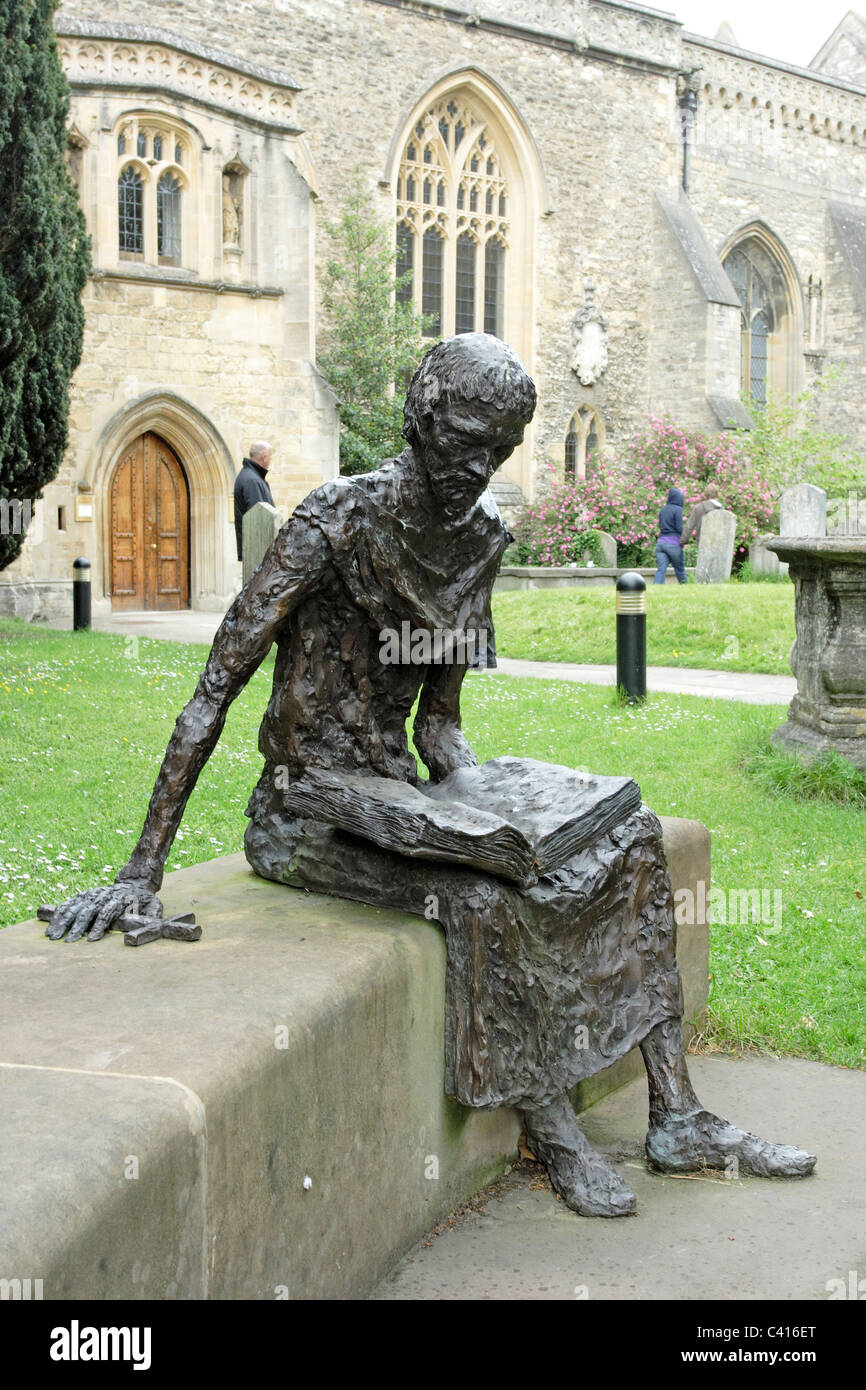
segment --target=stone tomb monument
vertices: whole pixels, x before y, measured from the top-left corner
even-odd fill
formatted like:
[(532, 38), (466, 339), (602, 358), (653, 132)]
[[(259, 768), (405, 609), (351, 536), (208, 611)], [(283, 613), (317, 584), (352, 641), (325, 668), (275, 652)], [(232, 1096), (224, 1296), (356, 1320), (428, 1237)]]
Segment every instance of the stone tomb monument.
[(735, 514), (723, 507), (709, 512), (703, 517), (699, 541), (695, 579), (697, 583), (721, 583), (730, 580), (737, 523)]
[[(256, 873), (279, 884), (405, 910), (440, 922), (447, 941), (445, 1063), (447, 1092), (469, 1108), (517, 1107), (532, 1147), (568, 1206), (583, 1215), (622, 1216), (634, 1211), (636, 1199), (620, 1175), (584, 1138), (566, 1092), (640, 1045), (649, 1081), (648, 1163), (661, 1172), (685, 1172), (730, 1164), (766, 1176), (804, 1176), (815, 1166), (813, 1155), (747, 1134), (702, 1107), (689, 1080), (682, 1035), (682, 989), (676, 962), (672, 896), (659, 823), (629, 777), (595, 777), (564, 767), (507, 757), (479, 766), (461, 728), (460, 693), (467, 667), (464, 636), (484, 625), (508, 532), (486, 493), (491, 475), (520, 442), (535, 408), (536, 390), (513, 352), (492, 335), (466, 334), (438, 344), (425, 356), (409, 387), (404, 414), (405, 450), (379, 471), (325, 483), (297, 508), (226, 615), (194, 696), (176, 721), (136, 848), (112, 885), (85, 892), (50, 913), (50, 938), (100, 940), (130, 909), (158, 921), (164, 865), (197, 776), (219, 739), (229, 706), (277, 642), (272, 694), (259, 737), (265, 765), (247, 809), (246, 855)], [(383, 638), (405, 631), (411, 634), (409, 653), (383, 658)], [(413, 742), (430, 778), (420, 778), (404, 725), (418, 697)]]
[(866, 536), (775, 538), (769, 548), (788, 564), (795, 586), (796, 639), (789, 660), (799, 687), (790, 705), (787, 721), (772, 734), (774, 742), (807, 760), (833, 749), (860, 768), (866, 769)]

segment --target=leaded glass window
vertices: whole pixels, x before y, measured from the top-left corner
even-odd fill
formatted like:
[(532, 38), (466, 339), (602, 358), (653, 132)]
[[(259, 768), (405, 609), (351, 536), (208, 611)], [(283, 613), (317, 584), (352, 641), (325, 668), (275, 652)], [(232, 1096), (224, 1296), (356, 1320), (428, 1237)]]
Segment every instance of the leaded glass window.
[(465, 232), (457, 239), (456, 270), (456, 293), (455, 332), (458, 334), (475, 331), (475, 289), (477, 250), (477, 245), (471, 234)]
[(485, 278), (484, 301), (484, 331), (499, 337), (503, 336), (505, 246), (496, 237), (487, 241), (485, 248)]
[(397, 249), (396, 272), (398, 281), (404, 276), (410, 277), (403, 283), (398, 285), (396, 296), (398, 303), (413, 304), (413, 293), (414, 247), (415, 239), (411, 229), (405, 224), (401, 224), (397, 230)]
[(572, 417), (565, 443), (565, 475), (573, 479), (576, 477), (577, 464), (578, 458), (579, 438), (574, 418)]
[(158, 134), (154, 136), (153, 143), (153, 157), (156, 162), (161, 162), (163, 155), (163, 139), (161, 135)]
[(772, 336), (776, 328), (776, 316), (774, 308), (785, 302), (779, 273), (762, 247), (754, 242), (747, 242), (732, 251), (725, 259), (724, 266), (741, 302), (741, 388), (744, 396), (760, 404), (766, 404), (769, 376)]
[(147, 136), (145, 132), (141, 131), (138, 135), (137, 140), (137, 153), (140, 158), (147, 158)]
[(167, 172), (160, 178), (157, 188), (157, 254), (161, 262), (179, 266), (181, 258), (181, 186), (177, 179)]
[(128, 167), (121, 172), (118, 182), (119, 250), (121, 254), (139, 255), (143, 253), (143, 185), (141, 177), (134, 168)]
[(435, 227), (428, 227), (423, 236), (422, 284), (422, 313), (433, 316), (433, 322), (427, 330), (427, 336), (439, 337), (442, 333), (443, 281), (443, 254), (444, 242), (441, 232)]

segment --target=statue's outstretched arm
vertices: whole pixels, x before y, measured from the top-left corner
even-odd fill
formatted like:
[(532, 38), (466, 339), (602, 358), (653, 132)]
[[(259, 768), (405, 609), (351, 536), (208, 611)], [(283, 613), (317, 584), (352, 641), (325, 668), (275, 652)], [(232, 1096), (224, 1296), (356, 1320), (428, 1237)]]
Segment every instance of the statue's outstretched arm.
[(208, 661), (191, 700), (179, 715), (154, 787), (141, 836), (128, 862), (119, 872), (114, 884), (82, 893), (56, 910), (46, 931), (49, 937), (76, 940), (86, 932), (90, 939), (99, 939), (117, 918), (131, 910), (150, 916), (161, 912), (155, 894), (161, 885), (164, 867), (190, 794), (222, 731), (229, 707), (268, 653), (280, 627), (304, 596), (315, 586), (329, 559), (328, 545), (318, 528), (309, 524), (300, 508), (282, 529), (262, 563), (229, 610), (215, 636)]
[(413, 730), (413, 740), (420, 756), (427, 767), (433, 781), (440, 781), (458, 768), (475, 765), (477, 760), (462, 731), (460, 709), (460, 691), (467, 668), (465, 664), (431, 666), (422, 688)]

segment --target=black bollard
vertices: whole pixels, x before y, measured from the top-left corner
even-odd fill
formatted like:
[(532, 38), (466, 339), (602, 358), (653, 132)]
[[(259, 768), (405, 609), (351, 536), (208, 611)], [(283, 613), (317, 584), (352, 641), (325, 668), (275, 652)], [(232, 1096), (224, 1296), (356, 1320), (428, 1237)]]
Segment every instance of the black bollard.
[(629, 703), (633, 704), (643, 702), (646, 697), (646, 582), (637, 572), (625, 572), (618, 579), (616, 585), (617, 688), (624, 691)]
[(73, 631), (89, 630), (91, 626), (91, 562), (83, 557), (78, 557), (73, 564)]

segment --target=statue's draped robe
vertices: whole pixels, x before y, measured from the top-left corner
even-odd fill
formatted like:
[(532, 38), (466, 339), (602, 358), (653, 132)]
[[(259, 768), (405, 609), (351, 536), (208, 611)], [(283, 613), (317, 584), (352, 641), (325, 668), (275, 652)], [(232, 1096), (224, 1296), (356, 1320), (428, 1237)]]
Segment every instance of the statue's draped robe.
[(247, 858), (258, 874), (287, 884), (436, 918), (447, 932), (446, 1089), (467, 1106), (541, 1105), (624, 1055), (663, 1019), (681, 1016), (681, 987), (675, 963), (672, 900), (658, 819), (645, 807), (528, 890), (471, 868), (414, 860), (285, 811), (282, 790), (308, 766), (340, 767), (418, 783), (416, 762), (408, 747), (405, 724), (427, 670), (414, 665), (386, 665), (379, 660), (385, 630), (467, 631), (484, 627), (506, 533), (497, 512), (482, 501), (450, 535), (447, 555), (431, 544), (431, 526), (412, 522), (419, 509), (407, 505), (399, 470), (390, 469), (320, 487), (297, 509), (288, 527), (318, 529), (326, 544), (315, 586), (279, 632), (273, 691), (259, 739), (266, 766), (248, 807)]

